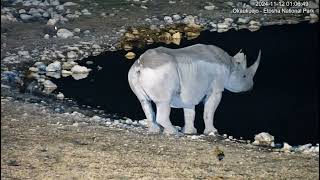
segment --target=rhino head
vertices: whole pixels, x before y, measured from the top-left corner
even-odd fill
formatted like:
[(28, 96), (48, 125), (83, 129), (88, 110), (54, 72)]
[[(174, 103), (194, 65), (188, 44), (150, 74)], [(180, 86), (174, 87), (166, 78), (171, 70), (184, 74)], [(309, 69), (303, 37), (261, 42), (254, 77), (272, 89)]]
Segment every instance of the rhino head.
[(256, 72), (259, 65), (261, 55), (261, 51), (260, 49), (258, 57), (254, 64), (247, 68), (247, 63), (246, 56), (240, 50), (232, 59), (233, 68), (231, 68), (231, 71), (228, 80), (226, 81), (225, 88), (230, 91), (233, 92), (243, 92), (252, 89), (254, 83), (253, 82), (253, 78)]

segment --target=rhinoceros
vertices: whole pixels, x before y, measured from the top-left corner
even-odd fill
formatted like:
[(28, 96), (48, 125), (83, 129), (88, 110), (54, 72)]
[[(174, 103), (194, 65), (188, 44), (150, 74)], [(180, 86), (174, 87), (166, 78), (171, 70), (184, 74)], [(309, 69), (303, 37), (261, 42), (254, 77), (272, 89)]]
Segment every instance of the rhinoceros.
[[(194, 126), (195, 112), (195, 105), (204, 102), (204, 113), (203, 117), (205, 125), (204, 134), (217, 134), (218, 132), (213, 123), (214, 115), (216, 109), (220, 102), (224, 89), (237, 93), (250, 90), (253, 86), (253, 78), (259, 65), (261, 54), (261, 49), (259, 53), (257, 60), (247, 69), (246, 56), (241, 51), (232, 57), (226, 52), (217, 46), (211, 45), (197, 44), (188, 47), (177, 49), (172, 49), (161, 47), (150, 49), (145, 52), (137, 59), (128, 72), (128, 79), (130, 87), (140, 101), (142, 108), (149, 123), (148, 128), (150, 132), (157, 133), (163, 129), (163, 133), (168, 134), (174, 134), (178, 133), (177, 129), (173, 126), (169, 118), (171, 108), (184, 108), (184, 118), (185, 124), (181, 132), (188, 134), (193, 134), (197, 132)], [(156, 104), (156, 116), (152, 107), (151, 100)]]

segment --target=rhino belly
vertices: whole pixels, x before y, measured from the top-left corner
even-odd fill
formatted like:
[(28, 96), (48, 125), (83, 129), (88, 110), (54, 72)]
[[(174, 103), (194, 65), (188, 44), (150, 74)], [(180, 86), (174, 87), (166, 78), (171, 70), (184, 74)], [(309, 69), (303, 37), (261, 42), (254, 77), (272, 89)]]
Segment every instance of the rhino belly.
[(198, 64), (195, 64), (191, 63), (189, 64), (181, 64), (178, 66), (179, 80), (180, 87), (178, 92), (173, 96), (172, 101), (172, 107), (183, 108), (194, 106), (200, 103), (206, 95), (209, 89), (210, 85), (210, 78), (211, 78), (207, 72), (203, 67)]

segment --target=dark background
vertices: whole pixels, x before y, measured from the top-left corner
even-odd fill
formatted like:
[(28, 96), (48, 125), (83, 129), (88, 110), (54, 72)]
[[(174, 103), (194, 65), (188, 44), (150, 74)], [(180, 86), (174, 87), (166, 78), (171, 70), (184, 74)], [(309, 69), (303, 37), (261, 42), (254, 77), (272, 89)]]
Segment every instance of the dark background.
[[(179, 48), (198, 43), (218, 45), (232, 56), (242, 49), (247, 56), (249, 66), (256, 60), (260, 48), (262, 51), (261, 62), (254, 79), (255, 83), (252, 91), (239, 94), (224, 91), (222, 100), (216, 112), (214, 124), (220, 134), (226, 133), (235, 137), (243, 137), (247, 139), (253, 139), (254, 135), (261, 132), (268, 132), (275, 136), (276, 142), (287, 142), (294, 145), (309, 143), (318, 143), (319, 123), (319, 48), (319, 23), (315, 24), (302, 23), (295, 25), (267, 26), (253, 33), (247, 30), (232, 30), (223, 33), (204, 31), (198, 39), (188, 41), (183, 40), (180, 46), (161, 44), (154, 44), (141, 49), (133, 49), (137, 57), (147, 49), (162, 46), (173, 48)], [(92, 65), (86, 65), (93, 69), (88, 78), (76, 81), (71, 77), (54, 80), (60, 91), (64, 93), (66, 97), (72, 98), (81, 104), (93, 106), (100, 106), (106, 113), (129, 117), (133, 119), (144, 119), (145, 117), (139, 102), (128, 85), (127, 73), (134, 61), (124, 58), (125, 50), (115, 52), (109, 52), (83, 60), (78, 63), (85, 65), (85, 61), (90, 60), (96, 62)], [(171, 121), (176, 125), (183, 126), (183, 109), (171, 109)], [(204, 128), (202, 116), (203, 104), (197, 105), (196, 126), (200, 134)], [(98, 65), (104, 68), (100, 71), (96, 70)]]

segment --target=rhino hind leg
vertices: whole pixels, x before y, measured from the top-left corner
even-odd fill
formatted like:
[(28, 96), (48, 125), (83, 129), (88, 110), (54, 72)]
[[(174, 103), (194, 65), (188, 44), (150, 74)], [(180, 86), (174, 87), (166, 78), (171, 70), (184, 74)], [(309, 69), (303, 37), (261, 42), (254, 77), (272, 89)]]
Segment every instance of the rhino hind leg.
[(156, 121), (156, 122), (164, 128), (163, 133), (166, 134), (178, 134), (178, 130), (173, 126), (170, 120), (170, 114), (171, 108), (169, 103), (162, 102), (160, 103), (156, 103), (157, 108)]
[(204, 111), (203, 115), (205, 126), (204, 134), (208, 134), (207, 135), (211, 133), (217, 134), (218, 132), (216, 128), (214, 127), (213, 122), (214, 118), (214, 114), (220, 102), (222, 96), (222, 92), (214, 92), (208, 96), (205, 101), (204, 107)]
[(147, 97), (146, 93), (143, 90), (139, 81), (138, 80), (138, 71), (136, 71), (134, 66), (129, 70), (128, 77), (129, 84), (132, 90), (135, 94), (139, 100), (146, 117), (148, 121), (148, 129), (150, 133), (159, 133), (161, 129), (160, 128), (155, 119), (155, 114), (150, 101)]
[(151, 104), (150, 101), (144, 100), (142, 100), (141, 103), (142, 107), (146, 117), (147, 118), (149, 122), (148, 123), (148, 131), (151, 133), (160, 133), (161, 130), (159, 126), (156, 122), (155, 119), (155, 115)]
[(182, 132), (185, 134), (195, 134), (197, 133), (197, 129), (194, 126), (195, 112), (195, 108), (194, 106), (191, 108), (184, 108), (184, 116), (185, 126), (183, 128)]

